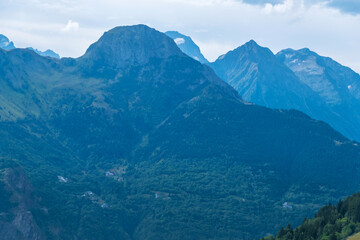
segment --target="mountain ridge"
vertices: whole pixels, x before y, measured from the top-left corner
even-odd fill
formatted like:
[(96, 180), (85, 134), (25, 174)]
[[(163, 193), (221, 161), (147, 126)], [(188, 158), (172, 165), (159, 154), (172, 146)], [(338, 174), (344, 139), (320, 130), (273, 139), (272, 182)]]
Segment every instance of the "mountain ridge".
[[(220, 77), (234, 87), (246, 101), (253, 102), (260, 105), (272, 108), (289, 109), (295, 108), (308, 114), (309, 110), (307, 101), (302, 95), (307, 92), (314, 101), (320, 101), (311, 91), (309, 87), (297, 80), (295, 74), (277, 59), (270, 49), (261, 47), (253, 40), (236, 49), (227, 53), (210, 65)], [(290, 89), (289, 93), (283, 91)]]
[[(11, 50), (16, 49), (16, 48), (13, 42), (9, 42), (11, 41), (5, 36), (1, 34), (0, 35), (0, 49), (9, 50)], [(60, 59), (60, 55), (49, 49), (43, 52), (37, 49), (31, 47), (26, 48), (40, 55), (46, 57), (50, 57)]]

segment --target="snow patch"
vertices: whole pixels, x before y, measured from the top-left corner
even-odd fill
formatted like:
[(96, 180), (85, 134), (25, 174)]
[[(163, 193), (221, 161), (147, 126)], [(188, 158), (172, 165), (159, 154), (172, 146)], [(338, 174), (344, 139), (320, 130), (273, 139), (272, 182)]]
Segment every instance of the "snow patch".
[(177, 45), (179, 45), (184, 44), (185, 43), (185, 39), (181, 38), (178, 38), (174, 39), (174, 40)]
[(221, 60), (225, 58), (225, 54), (222, 55), (217, 59)]

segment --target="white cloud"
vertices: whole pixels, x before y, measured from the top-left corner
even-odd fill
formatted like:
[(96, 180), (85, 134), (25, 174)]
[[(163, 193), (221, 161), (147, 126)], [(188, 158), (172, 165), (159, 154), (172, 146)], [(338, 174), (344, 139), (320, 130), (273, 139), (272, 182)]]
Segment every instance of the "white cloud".
[(294, 6), (294, 1), (292, 0), (287, 0), (282, 3), (277, 4), (273, 4), (269, 3), (265, 4), (264, 11), (267, 13), (277, 12), (278, 13), (284, 13), (293, 10)]
[(78, 22), (74, 22), (71, 20), (69, 20), (65, 27), (64, 26), (61, 30), (64, 32), (75, 31), (79, 30), (79, 26), (80, 27)]

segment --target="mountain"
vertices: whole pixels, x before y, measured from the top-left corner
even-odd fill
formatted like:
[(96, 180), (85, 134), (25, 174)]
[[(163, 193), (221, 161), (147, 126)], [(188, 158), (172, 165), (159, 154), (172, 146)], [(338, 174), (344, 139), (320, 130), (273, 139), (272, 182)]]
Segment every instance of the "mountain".
[(315, 119), (325, 121), (338, 131), (351, 139), (360, 140), (360, 122), (358, 110), (359, 108), (358, 92), (357, 90), (360, 79), (359, 75), (328, 58), (321, 57), (314, 53), (307, 50), (301, 50), (298, 52), (289, 49), (281, 52), (275, 56), (268, 48), (261, 47), (254, 41), (250, 41), (244, 45), (218, 58), (215, 62), (210, 65), (218, 75), (232, 86), (243, 96), (244, 100), (260, 105), (277, 109), (295, 109), (303, 112)]
[[(13, 42), (9, 42), (11, 41), (5, 36), (1, 34), (0, 35), (0, 48), (6, 50), (12, 50), (16, 48)], [(40, 55), (45, 57), (60, 58), (59, 54), (58, 54), (51, 50), (47, 50), (43, 52), (38, 50), (31, 47), (30, 47), (26, 49), (28, 49), (33, 51)]]
[(323, 120), (327, 122), (336, 129), (348, 137), (355, 140), (360, 141), (360, 75), (349, 68), (341, 65), (330, 58), (321, 56), (307, 49), (295, 50), (287, 49), (278, 53), (277, 57), (293, 71), (303, 83), (310, 87), (312, 91), (320, 96), (326, 104), (326, 108), (333, 114), (326, 119), (319, 116), (319, 111), (313, 111), (312, 117)]
[(212, 69), (185, 55), (168, 36), (144, 25), (115, 28), (107, 32), (79, 58), (46, 58), (26, 49), (0, 50), (0, 135), (0, 239), (146, 239), (242, 239), (259, 238), (275, 231), (286, 224), (299, 225), (304, 217), (310, 216), (321, 206), (349, 195), (358, 189), (360, 146), (339, 134), (326, 124), (312, 119), (298, 111), (274, 110), (245, 102), (236, 91), (217, 76)]
[(58, 58), (59, 60), (60, 56), (60, 55), (49, 49), (43, 52), (37, 49), (35, 49), (31, 47), (28, 48), (28, 49), (33, 51), (42, 56), (47, 57)]
[(0, 35), (0, 48), (7, 50), (10, 50), (15, 48), (14, 44), (12, 43), (14, 42), (10, 42), (10, 40), (5, 36), (1, 34)]
[(268, 236), (262, 239), (265, 240), (276, 240), (284, 239), (288, 240), (303, 239), (344, 239), (354, 240), (359, 238), (360, 226), (360, 216), (359, 212), (360, 208), (360, 194), (359, 193), (347, 198), (343, 201), (339, 201), (337, 205), (329, 205), (322, 208), (316, 213), (314, 218), (310, 220), (306, 218), (301, 225), (294, 229), (289, 225), (285, 228), (281, 228), (276, 237), (272, 236)]
[(275, 55), (267, 48), (259, 46), (255, 41), (252, 40), (242, 46), (218, 58), (215, 62), (210, 65), (218, 75), (237, 90), (245, 100), (260, 105), (272, 108), (287, 109), (295, 109), (300, 110), (306, 113), (310, 112), (309, 105), (310, 101), (318, 102), (320, 101), (315, 94), (312, 93), (311, 89), (300, 81), (297, 77), (287, 66), (277, 59)]
[(186, 36), (176, 31), (169, 31), (165, 33), (165, 34), (173, 39), (179, 48), (186, 54), (196, 60), (204, 64), (209, 64), (208, 60), (204, 57), (200, 50), (200, 49), (193, 41), (189, 36)]

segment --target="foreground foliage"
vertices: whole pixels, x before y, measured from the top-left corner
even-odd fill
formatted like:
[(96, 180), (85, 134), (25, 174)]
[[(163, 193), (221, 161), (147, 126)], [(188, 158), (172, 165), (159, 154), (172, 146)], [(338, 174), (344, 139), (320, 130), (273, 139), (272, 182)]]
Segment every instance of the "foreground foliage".
[[(341, 240), (353, 235), (355, 233), (360, 232), (360, 192), (342, 201), (341, 201), (335, 206), (330, 204), (322, 208), (318, 211), (313, 219), (308, 219), (306, 218), (300, 226), (294, 229), (293, 230), (289, 224), (286, 228), (281, 228), (276, 237), (270, 236), (263, 238), (263, 240), (329, 240)], [(357, 239), (355, 235), (352, 239)]]

